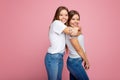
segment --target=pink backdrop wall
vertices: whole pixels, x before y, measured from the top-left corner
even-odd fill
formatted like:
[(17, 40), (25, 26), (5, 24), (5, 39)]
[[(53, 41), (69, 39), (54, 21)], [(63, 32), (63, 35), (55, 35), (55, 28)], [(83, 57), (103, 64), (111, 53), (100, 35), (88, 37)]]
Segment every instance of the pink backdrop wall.
[[(47, 80), (47, 76), (44, 64), (44, 57), (46, 52), (49, 45), (48, 34), (48, 29), (54, 15), (55, 11), (58, 6), (63, 5), (69, 8), (70, 9), (75, 9), (79, 11), (81, 15), (81, 23), (83, 32), (85, 36), (85, 45), (88, 57), (90, 61), (91, 67), (87, 72), (90, 78), (90, 80), (120, 80), (120, 64), (119, 60), (120, 56), (120, 41), (120, 31), (119, 33), (120, 25), (120, 1), (118, 0), (59, 0), (54, 0), (50, 1), (46, 0), (0, 0), (0, 80)], [(63, 80), (68, 80), (69, 76), (68, 77), (68, 72), (66, 66), (64, 63)], [(67, 56), (66, 54), (63, 61), (66, 62)]]

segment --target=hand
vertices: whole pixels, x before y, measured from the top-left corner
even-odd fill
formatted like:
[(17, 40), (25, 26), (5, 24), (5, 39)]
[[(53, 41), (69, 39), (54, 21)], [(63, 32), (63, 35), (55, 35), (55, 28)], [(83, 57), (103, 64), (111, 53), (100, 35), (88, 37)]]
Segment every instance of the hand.
[(71, 36), (76, 36), (78, 32), (78, 29), (80, 28), (74, 27), (76, 28), (72, 28), (71, 31)]
[(84, 61), (84, 67), (87, 71), (90, 67), (90, 65), (88, 61)]
[(74, 28), (78, 28), (78, 31), (76, 35), (74, 36), (76, 37), (82, 34), (81, 27), (82, 26), (74, 26)]

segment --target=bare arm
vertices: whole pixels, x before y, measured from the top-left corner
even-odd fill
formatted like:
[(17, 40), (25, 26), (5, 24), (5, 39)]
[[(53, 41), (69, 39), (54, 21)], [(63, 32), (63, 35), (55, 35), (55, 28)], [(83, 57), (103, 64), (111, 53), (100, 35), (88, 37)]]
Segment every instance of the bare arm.
[(78, 26), (78, 32), (76, 36), (79, 36), (81, 33), (82, 35), (81, 26)]
[(69, 27), (66, 27), (63, 31), (64, 33), (70, 35), (71, 34), (70, 30), (73, 28)]
[(76, 28), (68, 27), (63, 30), (64, 33), (72, 36), (76, 36), (80, 35), (81, 31), (80, 33), (79, 28)]
[(85, 55), (84, 56), (84, 52), (81, 46), (80, 46), (77, 38), (72, 38), (70, 39), (71, 43), (75, 49), (82, 58), (82, 59), (86, 61), (87, 59)]
[(89, 62), (86, 55), (83, 50), (81, 46), (80, 46), (77, 38), (71, 38), (70, 41), (74, 48), (77, 52), (82, 58), (84, 62), (84, 65), (85, 69), (89, 69), (89, 65), (90, 67)]

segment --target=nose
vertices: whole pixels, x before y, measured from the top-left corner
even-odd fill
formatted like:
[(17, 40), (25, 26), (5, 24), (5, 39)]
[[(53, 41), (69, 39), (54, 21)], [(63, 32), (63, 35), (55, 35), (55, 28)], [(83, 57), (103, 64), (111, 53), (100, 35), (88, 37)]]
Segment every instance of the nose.
[(68, 18), (68, 16), (64, 15), (63, 18)]
[(66, 19), (66, 16), (63, 16), (63, 19)]
[(75, 20), (74, 24), (77, 26), (79, 23), (79, 21)]
[(75, 23), (78, 24), (80, 22), (77, 20), (75, 20)]

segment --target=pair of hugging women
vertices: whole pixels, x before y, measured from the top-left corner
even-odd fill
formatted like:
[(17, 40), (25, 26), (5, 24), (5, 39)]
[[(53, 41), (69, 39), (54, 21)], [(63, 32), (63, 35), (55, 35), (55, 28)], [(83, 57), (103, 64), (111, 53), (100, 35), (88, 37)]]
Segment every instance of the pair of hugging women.
[[(62, 6), (58, 7), (55, 13), (55, 15), (49, 29), (49, 33), (50, 47), (49, 47), (45, 57), (45, 64), (47, 72), (48, 78), (48, 80), (62, 80), (63, 61), (63, 57), (65, 53), (66, 47), (65, 47), (66, 45), (69, 51), (69, 55), (67, 59), (67, 67), (69, 71), (70, 75), (70, 80), (89, 80), (88, 76), (85, 70), (89, 69), (90, 65), (85, 52), (84, 45), (84, 37), (82, 33), (81, 32), (81, 27), (79, 27), (80, 17), (79, 13), (75, 10), (71, 10), (69, 11), (65, 6)], [(83, 66), (82, 64), (83, 62)]]

